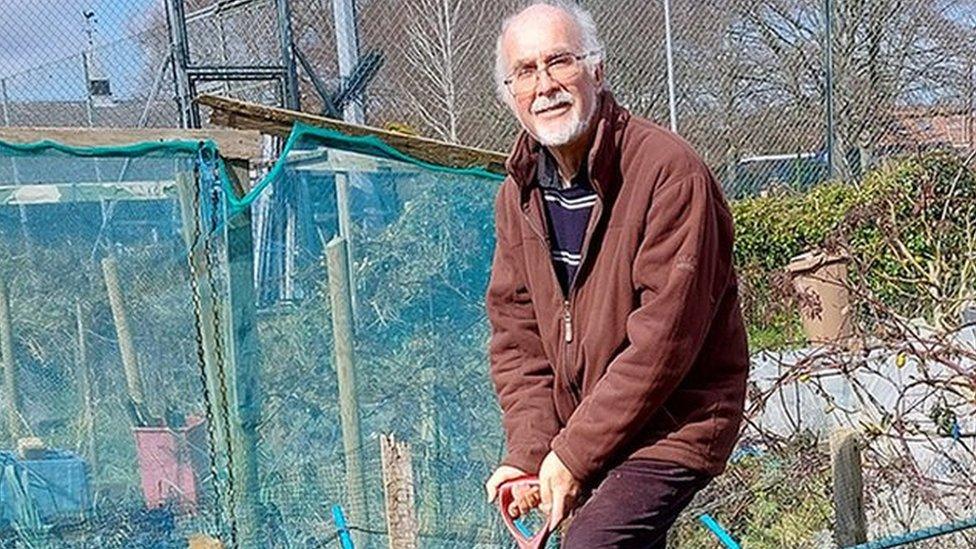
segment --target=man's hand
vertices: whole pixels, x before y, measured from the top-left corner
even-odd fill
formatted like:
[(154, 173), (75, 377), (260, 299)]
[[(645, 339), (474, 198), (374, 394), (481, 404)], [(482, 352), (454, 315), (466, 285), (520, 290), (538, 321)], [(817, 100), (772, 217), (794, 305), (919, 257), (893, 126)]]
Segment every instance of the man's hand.
[[(528, 513), (532, 509), (540, 504), (539, 488), (523, 489), (517, 488), (512, 491), (513, 503), (509, 506), (508, 513), (513, 518), (517, 518)], [(487, 481), (485, 486), (489, 503), (493, 502), (497, 496), (499, 486), (506, 481), (525, 476), (525, 472), (515, 467), (503, 465), (498, 467)]]
[(544, 460), (540, 468), (539, 477), (542, 503), (540, 509), (550, 517), (550, 527), (555, 528), (563, 521), (574, 506), (581, 490), (581, 484), (573, 476), (556, 454), (550, 451)]

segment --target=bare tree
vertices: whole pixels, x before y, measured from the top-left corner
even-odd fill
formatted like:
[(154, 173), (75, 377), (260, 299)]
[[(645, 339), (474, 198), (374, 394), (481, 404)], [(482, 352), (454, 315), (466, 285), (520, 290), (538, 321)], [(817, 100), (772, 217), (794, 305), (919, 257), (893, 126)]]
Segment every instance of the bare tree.
[(491, 42), (484, 33), (490, 7), (489, 3), (477, 0), (415, 0), (403, 4), (405, 19), (404, 23), (407, 39), (403, 53), (403, 61), (410, 67), (414, 84), (405, 91), (411, 109), (437, 137), (453, 142), (459, 141), (461, 120), (473, 107), (465, 96), (481, 83), (476, 81), (477, 72), (472, 70), (477, 48), (482, 47)]

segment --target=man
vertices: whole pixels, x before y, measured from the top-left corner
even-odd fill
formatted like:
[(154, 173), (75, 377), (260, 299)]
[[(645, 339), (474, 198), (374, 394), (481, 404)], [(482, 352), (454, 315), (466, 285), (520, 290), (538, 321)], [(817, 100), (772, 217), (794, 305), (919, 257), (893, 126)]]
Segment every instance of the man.
[(491, 373), (503, 412), (508, 454), (485, 486), (491, 501), (504, 480), (537, 473), (541, 490), (518, 494), (510, 512), (515, 517), (539, 504), (556, 525), (579, 505), (562, 541), (564, 548), (664, 547), (667, 531), (695, 493), (722, 471), (736, 439), (743, 409), (748, 353), (732, 260), (733, 224), (718, 183), (691, 147), (674, 134), (621, 108), (606, 88), (602, 49), (591, 17), (577, 5), (554, 0), (534, 3), (505, 22), (498, 40), (496, 70), (499, 92), (524, 128), (507, 162), (508, 176), (496, 198), (497, 243), (486, 301), (492, 332), (490, 343)]

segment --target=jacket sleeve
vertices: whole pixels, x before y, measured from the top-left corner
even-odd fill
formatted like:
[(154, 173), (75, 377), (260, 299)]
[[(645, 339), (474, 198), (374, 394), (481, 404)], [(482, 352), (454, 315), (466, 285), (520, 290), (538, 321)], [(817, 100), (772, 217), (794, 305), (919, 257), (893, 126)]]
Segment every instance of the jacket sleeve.
[(611, 360), (604, 375), (582, 401), (552, 444), (553, 450), (577, 479), (586, 482), (631, 442), (679, 385), (692, 367), (711, 324), (720, 297), (727, 285), (731, 271), (732, 249), (730, 216), (716, 184), (709, 174), (695, 172), (678, 180), (664, 181), (654, 195), (645, 220), (645, 231), (633, 264), (633, 280), (641, 302), (626, 320), (627, 346)]
[(491, 329), (489, 348), (491, 375), (503, 414), (503, 424), (506, 436), (507, 454), (501, 463), (517, 467), (528, 473), (536, 473), (549, 448), (550, 442), (559, 429), (552, 396), (554, 377), (551, 365), (545, 356), (526, 278), (521, 239), (518, 235), (518, 221), (511, 212), (516, 209), (514, 197), (506, 201), (506, 192), (514, 192), (515, 188), (505, 189), (506, 183), (496, 198), (496, 244), (486, 299), (486, 307)]

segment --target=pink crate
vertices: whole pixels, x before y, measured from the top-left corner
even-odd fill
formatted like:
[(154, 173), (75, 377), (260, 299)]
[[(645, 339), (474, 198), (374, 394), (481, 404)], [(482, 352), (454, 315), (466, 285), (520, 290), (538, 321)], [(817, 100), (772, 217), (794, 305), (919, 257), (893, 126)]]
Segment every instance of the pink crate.
[(205, 419), (190, 416), (184, 428), (151, 427), (133, 428), (143, 493), (149, 508), (159, 507), (169, 503), (190, 512), (195, 512), (200, 499), (204, 493), (204, 481), (209, 475), (209, 448)]

